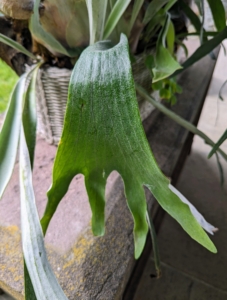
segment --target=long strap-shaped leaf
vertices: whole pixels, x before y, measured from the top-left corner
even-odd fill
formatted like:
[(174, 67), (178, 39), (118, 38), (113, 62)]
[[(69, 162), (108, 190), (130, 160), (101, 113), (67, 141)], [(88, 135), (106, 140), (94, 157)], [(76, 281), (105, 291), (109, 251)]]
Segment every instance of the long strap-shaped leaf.
[(208, 156), (208, 158), (211, 158), (213, 154), (217, 152), (219, 148), (226, 139), (227, 141), (227, 128), (225, 131), (214, 146), (210, 152)]
[[(169, 109), (159, 102), (157, 102), (154, 98), (150, 96), (146, 90), (142, 87), (137, 84), (136, 87), (137, 92), (145, 99), (149, 102), (156, 108), (163, 113), (180, 125), (194, 134), (198, 135), (199, 137), (203, 139), (205, 143), (213, 147), (215, 146), (215, 144), (206, 134), (201, 131), (195, 126), (178, 115)], [(216, 151), (218, 151), (227, 162), (227, 154), (218, 147)]]
[(118, 22), (124, 13), (128, 6), (131, 1), (132, 0), (127, 0), (121, 1), (123, 0), (117, 0), (106, 22), (104, 30), (103, 38), (106, 39), (108, 38), (116, 26)]
[(178, 0), (178, 4), (184, 12), (195, 28), (198, 33), (199, 31), (199, 35), (202, 35), (202, 38), (201, 43), (204, 42), (208, 40), (206, 34), (205, 36), (206, 31), (204, 30), (203, 25), (196, 13), (194, 12), (188, 4), (186, 4), (184, 0)]
[(134, 220), (135, 255), (137, 259), (142, 251), (145, 243), (148, 227), (146, 220), (146, 201), (143, 186), (147, 186), (164, 209), (177, 220), (190, 236), (211, 251), (216, 253), (216, 248), (210, 240), (192, 214), (188, 205), (182, 202), (178, 196), (169, 187), (169, 181), (161, 172), (152, 154), (142, 126), (136, 99), (135, 87), (132, 75), (127, 38), (123, 34), (119, 44), (114, 47), (104, 51), (100, 50), (99, 43), (89, 47), (83, 52), (73, 71), (69, 87), (69, 96), (62, 137), (58, 149), (54, 165), (52, 185), (48, 193), (48, 204), (41, 222), (45, 232), (53, 214), (62, 198), (65, 194), (73, 177), (79, 173), (84, 174), (86, 187), (92, 211), (92, 228), (95, 235), (100, 235), (104, 234), (105, 187), (107, 178), (113, 170), (117, 170), (123, 178), (127, 201)]
[(3, 34), (0, 33), (0, 42), (1, 42), (8, 45), (9, 46), (19, 51), (20, 52), (21, 52), (33, 59), (36, 59), (36, 57), (30, 52), (20, 44), (17, 42), (8, 37), (3, 35)]
[[(42, 65), (39, 63), (32, 74), (32, 78), (29, 84), (28, 88), (26, 92), (25, 101), (23, 111), (22, 119), (25, 137), (26, 143), (28, 149), (31, 167), (32, 169), (33, 165), (35, 148), (36, 136), (37, 115), (36, 112), (36, 95), (35, 91), (36, 81), (38, 73), (39, 67)], [(29, 274), (25, 260), (24, 261), (24, 285), (25, 299), (33, 300), (37, 300), (31, 280)]]
[(107, 0), (86, 0), (87, 7), (89, 19), (90, 40), (90, 45), (94, 44), (95, 41), (102, 40), (103, 33), (105, 20), (107, 7)]
[(169, 0), (154, 0), (149, 4), (144, 17), (143, 22), (146, 25), (154, 16), (165, 4), (169, 2)]
[(25, 136), (30, 158), (32, 168), (33, 166), (34, 157), (36, 138), (36, 127), (37, 123), (36, 104), (36, 93), (35, 91), (37, 78), (39, 69), (42, 63), (43, 62), (39, 62), (35, 68), (27, 90), (26, 92), (23, 110), (22, 119)]
[(30, 19), (29, 24), (29, 28), (32, 33), (38, 41), (46, 43), (45, 44), (45, 45), (50, 51), (59, 53), (72, 57), (76, 56), (80, 53), (80, 49), (70, 49), (68, 50), (63, 47), (59, 41), (55, 39), (55, 38), (52, 34), (45, 31), (40, 23), (39, 18), (39, 10), (40, 0), (34, 0), (34, 11)]
[(30, 278), (28, 270), (26, 264), (25, 259), (24, 262), (24, 286), (25, 300), (37, 300), (37, 298), (35, 294), (34, 288), (33, 287), (32, 282)]
[(223, 4), (221, 0), (207, 0), (209, 4), (212, 14), (215, 25), (218, 31), (220, 31), (224, 29), (226, 25), (226, 18), (225, 9)]
[(2, 129), (0, 133), (0, 198), (1, 198), (6, 187), (11, 177), (13, 170), (16, 158), (19, 138), (20, 130), (20, 126), (21, 122), (23, 105), (24, 101), (24, 96), (26, 80), (27, 80), (33, 70), (28, 73), (21, 76), (14, 89), (12, 93), (11, 97)]
[(131, 32), (131, 28), (132, 29), (138, 15), (143, 4), (144, 4), (144, 0), (135, 0), (134, 3), (131, 17), (129, 27), (129, 33)]
[(210, 40), (200, 46), (182, 65), (183, 69), (179, 70), (178, 70), (173, 74), (170, 76), (175, 76), (177, 75), (195, 63), (208, 54), (214, 49), (219, 46), (222, 41), (227, 38), (227, 25), (221, 32), (217, 34)]
[[(35, 93), (35, 88), (38, 71), (42, 63), (42, 62), (35, 67), (30, 83), (26, 92), (23, 111), (23, 125), (21, 131), (20, 143), (21, 149), (20, 165), (21, 197), (21, 204), (22, 208), (21, 212), (22, 234), (22, 241), (25, 260), (24, 263), (24, 273), (25, 295), (25, 300), (58, 299), (66, 299), (61, 289), (58, 284), (54, 275), (50, 268), (45, 254), (45, 249), (42, 251), (43, 243), (39, 240), (43, 238), (42, 236), (42, 231), (40, 227), (39, 220), (33, 196), (34, 196), (31, 178), (31, 170), (33, 163), (35, 146), (36, 128), (36, 116)], [(42, 280), (46, 282), (44, 286)], [(45, 273), (48, 278), (46, 281)], [(52, 294), (52, 289), (55, 292)]]
[(37, 299), (40, 300), (46, 299), (53, 300), (53, 299), (60, 300), (67, 299), (58, 283), (54, 274), (48, 262), (44, 245), (44, 241), (35, 202), (35, 198), (32, 186), (32, 177), (30, 159), (26, 143), (23, 127), (21, 128), (20, 145), (20, 177), (21, 199), (21, 221), (22, 243), (24, 257), (26, 264), (33, 286)]

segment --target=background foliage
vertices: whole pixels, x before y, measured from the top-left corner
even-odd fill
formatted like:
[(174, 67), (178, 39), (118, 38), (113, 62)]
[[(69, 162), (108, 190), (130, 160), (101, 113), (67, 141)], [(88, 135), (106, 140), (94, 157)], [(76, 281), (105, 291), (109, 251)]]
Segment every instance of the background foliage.
[(13, 70), (2, 61), (0, 59), (0, 87), (1, 85), (0, 92), (0, 113), (2, 113), (6, 109), (8, 101), (9, 101), (9, 97), (12, 91), (14, 86), (16, 83), (18, 79), (18, 77)]

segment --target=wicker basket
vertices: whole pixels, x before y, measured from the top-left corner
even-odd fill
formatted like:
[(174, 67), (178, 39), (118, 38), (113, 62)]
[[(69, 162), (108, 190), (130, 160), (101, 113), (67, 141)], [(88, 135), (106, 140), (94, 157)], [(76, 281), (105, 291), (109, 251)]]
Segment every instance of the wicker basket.
[[(58, 145), (62, 131), (65, 111), (68, 93), (68, 86), (72, 71), (67, 69), (61, 69), (54, 67), (46, 67), (40, 70), (37, 86), (38, 126), (38, 132), (48, 143)], [(132, 66), (134, 78), (136, 82), (144, 87), (147, 91), (151, 92), (151, 78), (150, 71), (145, 66), (144, 61), (145, 55), (137, 56), (136, 62)], [(154, 108), (151, 104), (138, 97), (139, 106), (142, 120), (144, 120), (151, 112)]]

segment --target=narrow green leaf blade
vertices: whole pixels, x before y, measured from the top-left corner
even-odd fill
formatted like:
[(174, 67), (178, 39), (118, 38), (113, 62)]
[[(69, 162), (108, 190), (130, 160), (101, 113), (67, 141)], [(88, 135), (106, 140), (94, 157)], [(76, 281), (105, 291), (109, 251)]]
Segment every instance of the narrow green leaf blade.
[(155, 35), (153, 34), (158, 31), (159, 28), (161, 28), (161, 23), (162, 25), (165, 21), (165, 15), (164, 13), (162, 14), (158, 14), (153, 17), (153, 18), (146, 27), (145, 32), (146, 38), (148, 39)]
[(102, 40), (103, 33), (105, 21), (107, 6), (107, 0), (86, 0), (87, 7), (88, 11), (89, 20), (90, 40), (90, 45), (94, 44), (94, 42), (101, 40)]
[[(147, 40), (151, 39), (159, 30), (165, 22), (166, 16), (166, 15), (171, 7), (178, 1), (176, 0), (169, 0), (165, 6), (161, 5), (161, 9), (159, 6), (157, 9), (158, 10), (154, 12), (154, 14), (147, 24), (146, 28), (145, 29), (145, 35)], [(156, 3), (150, 3), (150, 5), (154, 5)], [(151, 11), (151, 14), (153, 14), (153, 11)], [(158, 1), (157, 4), (158, 5), (159, 5)]]
[[(94, 11), (95, 19), (97, 20), (95, 40), (94, 42), (100, 41), (103, 40), (104, 29), (106, 17), (108, 0), (97, 0), (95, 3), (95, 7)], [(97, 3), (96, 3), (97, 1), (99, 2)]]
[(35, 90), (37, 77), (39, 68), (41, 64), (42, 63), (39, 63), (36, 68), (35, 68), (30, 82), (26, 93), (24, 105), (22, 118), (25, 135), (31, 161), (31, 165), (33, 166), (34, 155), (36, 139), (36, 126), (37, 122), (36, 105), (36, 97)]
[(94, 43), (96, 30), (96, 25), (97, 25), (94, 20), (93, 13), (93, 9), (92, 5), (93, 1), (91, 0), (86, 0), (87, 10), (88, 10), (89, 22), (90, 41), (90, 45), (92, 45)]
[(152, 243), (152, 249), (154, 258), (156, 273), (157, 274), (156, 277), (158, 279), (160, 278), (162, 273), (161, 268), (161, 264), (159, 252), (158, 245), (157, 237), (155, 229), (152, 218), (151, 217), (149, 211), (147, 211), (147, 220), (151, 237)]
[(202, 41), (204, 42), (208, 40), (206, 34), (205, 35), (206, 31), (203, 29), (203, 25), (199, 18), (196, 14), (190, 7), (190, 6), (185, 3), (186, 2), (182, 0), (178, 0), (178, 2), (180, 6), (193, 25), (198, 33), (199, 33), (200, 36), (202, 32)]
[(62, 46), (60, 42), (58, 42), (53, 35), (44, 30), (40, 23), (39, 18), (39, 10), (40, 0), (35, 0), (34, 3), (34, 11), (30, 19), (29, 24), (29, 29), (36, 39), (42, 43), (45, 43), (45, 46), (52, 52), (56, 53), (60, 53), (68, 56), (73, 57), (78, 55), (80, 51), (79, 49), (74, 49), (76, 50), (71, 49), (67, 50)]
[[(48, 261), (44, 245), (43, 233), (40, 224), (35, 202), (35, 198), (32, 183), (32, 176), (30, 160), (24, 133), (23, 127), (21, 128), (20, 143), (20, 168), (21, 214), (22, 247), (25, 261), (35, 294), (37, 299), (46, 299), (67, 300), (67, 298), (64, 294), (52, 270)], [(30, 289), (31, 295), (33, 295), (31, 286), (27, 286), (27, 293)], [(27, 295), (27, 300), (30, 300), (29, 295)], [(27, 284), (29, 284), (29, 280), (27, 280)]]
[[(26, 94), (24, 104), (22, 117), (22, 121), (24, 130), (25, 138), (29, 154), (31, 168), (33, 167), (34, 155), (35, 150), (36, 134), (37, 115), (36, 114), (36, 98), (35, 91), (36, 81), (38, 73), (39, 68), (42, 63), (39, 63), (34, 70)], [(29, 274), (25, 260), (24, 261), (24, 283), (25, 299), (33, 300), (37, 300), (31, 280)]]
[(139, 113), (129, 55), (128, 42), (125, 35), (121, 35), (119, 44), (102, 52), (99, 43), (89, 47), (84, 51), (77, 62), (73, 71), (69, 87), (69, 95), (63, 132), (54, 164), (52, 185), (48, 193), (48, 203), (41, 223), (45, 233), (49, 223), (58, 205), (65, 194), (73, 177), (80, 173), (84, 174), (92, 212), (92, 227), (95, 234), (104, 234), (104, 191), (107, 177), (114, 169), (122, 176), (125, 186), (125, 192), (129, 208), (132, 214), (134, 222), (135, 257), (139, 258), (144, 246), (148, 230), (148, 225), (146, 219), (146, 201), (143, 186), (147, 186), (164, 209), (177, 220), (190, 236), (212, 252), (216, 252), (216, 248), (205, 233), (191, 212), (189, 206), (182, 201), (169, 187), (169, 181), (161, 172), (152, 154), (143, 129)]
[(169, 0), (154, 0), (149, 4), (144, 17), (143, 22), (145, 25), (148, 24), (149, 21), (152, 20), (152, 19), (155, 15), (165, 4), (169, 2)]
[(8, 183), (11, 177), (13, 170), (16, 158), (20, 131), (20, 126), (22, 114), (23, 102), (23, 98), (26, 80), (26, 76), (24, 73), (21, 77), (17, 83), (12, 93), (8, 108), (6, 114), (6, 115), (0, 135), (0, 179), (1, 177), (0, 184), (0, 198), (1, 198)]
[(24, 286), (25, 300), (37, 300), (34, 290), (29, 274), (25, 261), (24, 262)]
[(226, 18), (225, 9), (221, 0), (207, 0), (209, 4), (213, 17), (214, 22), (217, 29), (219, 31), (223, 30), (226, 26)]
[(208, 156), (208, 158), (211, 158), (213, 154), (217, 151), (224, 141), (227, 140), (227, 128), (225, 131), (219, 139), (218, 141), (214, 146), (210, 152)]
[(116, 26), (118, 22), (124, 13), (128, 6), (131, 1), (132, 0), (127, 0), (121, 1), (123, 0), (117, 0), (117, 1), (113, 7), (113, 8), (106, 22), (104, 30), (103, 39), (107, 39), (110, 35)]
[(131, 17), (129, 27), (129, 32), (130, 32), (133, 26), (140, 11), (140, 9), (141, 9), (144, 2), (144, 0), (135, 0), (134, 3)]
[[(152, 97), (149, 94), (144, 88), (137, 84), (136, 85), (136, 89), (139, 95), (143, 97), (162, 113), (163, 113), (175, 122), (182, 126), (189, 131), (203, 139), (205, 143), (213, 147), (215, 143), (203, 132), (201, 131), (195, 126), (164, 106), (164, 105), (159, 102), (158, 102)], [(217, 150), (222, 157), (227, 161), (227, 154), (219, 148), (218, 150)]]
[(194, 0), (195, 3), (199, 11), (199, 12), (201, 16), (203, 12), (202, 9), (203, 11), (202, 5), (202, 1), (204, 0)]
[(157, 46), (163, 45), (163, 47), (166, 47), (166, 38), (169, 26), (171, 19), (170, 20), (170, 15), (171, 14), (167, 13), (165, 15), (165, 21), (161, 31), (160, 31), (157, 42)]
[(219, 46), (222, 41), (227, 38), (227, 27), (224, 28), (226, 29), (224, 29), (213, 38), (200, 46), (182, 65), (183, 69), (175, 72), (172, 76), (176, 76), (177, 75), (182, 71), (186, 69), (202, 58), (207, 55), (214, 49), (218, 46)]
[(177, 39), (175, 41), (178, 45), (182, 47), (184, 51), (186, 57), (188, 57), (188, 48), (187, 47), (181, 40)]
[[(188, 36), (198, 36), (202, 33), (198, 32), (194, 31), (196, 32), (185, 33), (179, 34), (176, 36), (179, 38), (186, 38)], [(215, 31), (205, 31), (203, 34), (203, 36), (209, 37), (213, 37), (217, 35), (218, 33), (217, 31), (213, 32)]]
[(22, 53), (23, 53), (33, 59), (36, 59), (36, 57), (30, 52), (20, 44), (17, 42), (4, 35), (0, 33), (0, 42), (1, 42), (8, 45), (9, 46), (17, 50)]
[(16, 158), (19, 138), (20, 132), (20, 128), (24, 103), (26, 92), (25, 85), (26, 87), (26, 82), (33, 72), (34, 68), (33, 67), (30, 71), (22, 75), (18, 81), (12, 93), (11, 97), (6, 114), (6, 116), (0, 134), (0, 187), (0, 198), (1, 198), (8, 183), (11, 177), (13, 170)]
[(224, 101), (224, 99), (222, 95), (222, 92), (226, 84), (227, 84), (227, 80), (225, 80), (222, 85), (219, 91), (218, 96), (221, 101)]
[(223, 186), (225, 178), (224, 177), (224, 173), (222, 165), (220, 160), (219, 155), (216, 151), (215, 153), (216, 159), (220, 175), (220, 185)]
[(178, 0), (169, 0), (167, 4), (165, 5), (164, 10), (166, 12), (168, 12), (171, 8)]
[(179, 0), (178, 2), (180, 7), (181, 7), (184, 12), (191, 22), (195, 28), (197, 32), (200, 32), (201, 28), (202, 25), (200, 20), (199, 18), (191, 8), (190, 6), (186, 4), (183, 0)]

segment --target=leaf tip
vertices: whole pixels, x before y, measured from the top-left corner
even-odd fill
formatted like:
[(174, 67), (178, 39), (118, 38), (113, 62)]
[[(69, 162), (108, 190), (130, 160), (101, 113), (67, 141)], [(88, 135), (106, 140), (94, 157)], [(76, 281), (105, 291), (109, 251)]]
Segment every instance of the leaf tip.
[(134, 242), (135, 246), (134, 255), (135, 259), (138, 259), (141, 255), (143, 251), (146, 241), (147, 234), (148, 230), (148, 225), (146, 229), (146, 230), (142, 232), (136, 232), (135, 230), (134, 235)]
[(212, 157), (213, 153), (213, 151), (211, 150), (207, 157), (209, 159)]
[(103, 222), (102, 225), (100, 221), (99, 223), (100, 220), (97, 220), (95, 223), (94, 220), (92, 220), (92, 231), (95, 237), (96, 236), (104, 236), (105, 234), (105, 225)]
[(211, 252), (215, 254), (218, 252), (217, 249), (211, 240), (210, 239), (211, 244), (210, 242), (210, 247), (208, 248), (207, 249)]

